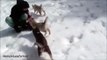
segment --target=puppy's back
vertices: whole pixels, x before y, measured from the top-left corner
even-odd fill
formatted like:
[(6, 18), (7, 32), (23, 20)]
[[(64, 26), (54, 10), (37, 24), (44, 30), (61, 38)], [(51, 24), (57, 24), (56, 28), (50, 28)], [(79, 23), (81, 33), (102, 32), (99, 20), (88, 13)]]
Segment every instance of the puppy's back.
[(43, 44), (43, 45), (47, 45), (47, 42), (45, 38), (41, 32), (40, 32), (39, 28), (37, 28), (33, 29), (34, 38), (35, 37), (37, 42)]
[[(38, 52), (39, 50), (38, 54), (41, 55), (41, 52), (40, 52), (42, 48), (44, 49), (44, 50), (41, 57), (42, 57), (47, 60), (49, 57), (50, 59), (50, 60), (54, 59), (52, 58), (52, 54), (49, 47), (45, 38), (42, 34), (38, 28), (34, 28), (36, 29), (33, 29), (33, 33), (36, 39), (36, 43), (37, 42), (42, 45), (44, 46), (41, 48), (42, 47), (38, 47)], [(46, 56), (46, 57), (43, 56), (47, 55)]]

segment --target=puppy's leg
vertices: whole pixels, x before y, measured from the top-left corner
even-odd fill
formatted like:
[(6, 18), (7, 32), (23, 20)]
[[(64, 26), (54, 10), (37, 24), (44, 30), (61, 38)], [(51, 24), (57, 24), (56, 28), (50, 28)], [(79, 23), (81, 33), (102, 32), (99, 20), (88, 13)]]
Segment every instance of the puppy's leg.
[(37, 48), (38, 48), (38, 46), (36, 42), (32, 45)]
[(34, 46), (37, 45), (35, 41)]
[(47, 52), (50, 56), (51, 60), (53, 60), (52, 55), (52, 53), (48, 45), (47, 47), (44, 48), (46, 48)]
[(44, 47), (39, 43), (37, 42), (33, 43), (41, 48)]
[(54, 60), (51, 54), (50, 58), (51, 56), (51, 60)]
[(45, 31), (45, 37), (47, 33), (47, 32), (45, 29), (44, 33)]
[(34, 9), (34, 14), (36, 12)]
[(46, 30), (49, 34), (47, 36), (45, 35), (47, 38), (51, 33), (49, 28)]
[(49, 32), (49, 36), (51, 33), (49, 28), (48, 27), (47, 30)]

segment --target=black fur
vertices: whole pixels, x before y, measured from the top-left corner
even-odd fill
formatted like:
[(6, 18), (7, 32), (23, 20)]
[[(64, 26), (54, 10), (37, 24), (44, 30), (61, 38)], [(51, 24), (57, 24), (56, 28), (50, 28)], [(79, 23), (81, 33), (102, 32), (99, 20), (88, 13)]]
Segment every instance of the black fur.
[(52, 54), (48, 45), (47, 46), (47, 42), (45, 38), (42, 34), (38, 28), (34, 29), (33, 28), (33, 32), (35, 39), (36, 37), (36, 42), (44, 46), (42, 47), (44, 48), (39, 47), (38, 45), (38, 52), (39, 56), (40, 56), (42, 52), (41, 51), (42, 48), (45, 53), (46, 51), (52, 58)]

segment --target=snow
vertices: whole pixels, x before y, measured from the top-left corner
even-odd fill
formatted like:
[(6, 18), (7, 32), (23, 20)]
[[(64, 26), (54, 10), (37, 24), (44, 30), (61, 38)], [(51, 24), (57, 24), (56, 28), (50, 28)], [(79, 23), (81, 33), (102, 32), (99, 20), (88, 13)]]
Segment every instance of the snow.
[[(48, 44), (52, 52), (53, 58), (55, 60), (106, 60), (107, 51), (106, 48), (107, 37), (106, 33), (107, 29), (107, 14), (107, 1), (105, 0), (26, 0), (29, 2), (30, 6), (30, 8), (29, 9), (34, 18), (37, 18), (37, 20), (44, 20), (45, 17), (41, 17), (34, 14), (33, 15), (33, 11), (32, 4), (38, 4), (38, 5), (42, 4), (44, 9), (45, 10), (48, 17), (48, 24), (51, 31), (51, 35), (50, 36), (46, 38), (48, 42)], [(0, 54), (1, 60), (40, 60), (40, 58), (38, 55), (37, 50), (33, 45), (35, 41), (35, 39), (31, 31), (24, 31), (18, 34), (19, 33), (15, 33), (13, 29), (8, 26), (5, 22), (5, 18), (10, 15), (10, 13), (12, 6), (17, 2), (14, 0), (0, 0), (1, 5), (0, 10), (0, 40), (1, 56)], [(6, 56), (11, 56), (9, 57), (4, 57)], [(19, 57), (14, 57), (17, 56)]]

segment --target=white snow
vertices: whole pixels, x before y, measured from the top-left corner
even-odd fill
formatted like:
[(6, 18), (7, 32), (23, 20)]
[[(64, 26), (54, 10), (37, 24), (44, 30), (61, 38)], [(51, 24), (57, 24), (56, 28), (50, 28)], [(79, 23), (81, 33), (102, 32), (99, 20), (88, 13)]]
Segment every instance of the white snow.
[[(53, 58), (55, 60), (106, 60), (107, 51), (106, 48), (107, 37), (106, 33), (107, 29), (107, 7), (107, 1), (105, 0), (27, 0), (30, 5), (29, 11), (30, 11), (34, 18), (36, 18), (39, 20), (44, 20), (45, 17), (40, 17), (33, 14), (33, 11), (32, 4), (38, 4), (38, 5), (42, 4), (44, 9), (45, 10), (48, 17), (48, 23), (49, 27), (51, 30), (51, 35), (48, 37), (47, 38), (48, 44), (52, 52)], [(5, 22), (5, 18), (10, 15), (10, 12), (12, 7), (16, 2), (16, 0), (0, 0), (0, 22), (0, 44), (1, 52), (0, 59), (3, 60), (40, 60), (40, 58), (38, 55), (37, 49), (32, 45), (35, 43), (35, 39), (31, 31), (24, 31), (18, 34), (19, 33), (15, 33), (13, 29), (8, 26)]]

